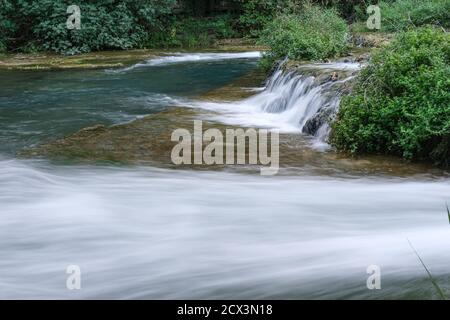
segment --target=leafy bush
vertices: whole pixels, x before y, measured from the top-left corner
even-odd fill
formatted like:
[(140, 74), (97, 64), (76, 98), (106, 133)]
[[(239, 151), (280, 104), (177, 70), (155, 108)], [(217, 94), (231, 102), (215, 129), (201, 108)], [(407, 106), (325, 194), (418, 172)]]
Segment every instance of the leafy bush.
[(375, 3), (379, 1), (375, 0), (370, 1), (366, 0), (322, 0), (324, 1), (319, 0), (318, 2), (327, 7), (334, 7), (339, 12), (340, 16), (346, 19), (347, 21), (352, 22), (357, 18), (356, 11), (357, 10), (361, 11), (362, 7), (365, 10), (370, 3)]
[(348, 27), (344, 20), (338, 16), (334, 9), (324, 9), (317, 6), (310, 5), (306, 5), (296, 14), (283, 14), (274, 19), (264, 30), (261, 35), (261, 42), (271, 48), (269, 55), (276, 58), (279, 58), (287, 56), (292, 59), (323, 60), (323, 59), (337, 56), (345, 52), (347, 48)]
[(387, 31), (391, 31), (404, 30), (412, 26), (422, 26), (428, 24), (434, 24), (449, 28), (450, 22), (450, 1), (446, 0), (430, 0), (426, 1), (418, 0), (398, 0), (393, 3), (381, 2), (380, 4), (380, 8), (382, 15), (382, 28)]
[(239, 19), (241, 27), (250, 37), (258, 37), (260, 33), (265, 27), (274, 17), (282, 5), (282, 1), (278, 0), (239, 0), (240, 4), (241, 2), (242, 13)]
[(333, 125), (331, 142), (340, 150), (358, 153), (392, 154), (401, 156), (406, 159), (421, 160), (430, 160), (444, 166), (450, 166), (450, 68), (449, 64), (450, 54), (450, 36), (439, 28), (426, 27), (399, 33), (391, 44), (375, 53), (369, 65), (361, 72), (352, 94), (342, 99), (337, 119)]
[[(446, 0), (429, 0), (425, 1), (421, 0), (398, 0), (394, 1), (381, 1), (379, 4), (381, 15), (381, 30), (388, 32), (405, 30), (411, 27), (417, 27), (431, 24), (448, 28), (450, 25), (450, 1)], [(365, 22), (367, 20), (368, 16), (365, 11), (365, 7), (357, 7), (356, 9), (358, 17), (360, 21), (358, 29), (366, 29)]]
[(188, 16), (183, 18), (174, 16), (170, 20), (166, 20), (163, 27), (159, 31), (151, 33), (147, 46), (152, 48), (167, 47), (180, 47), (185, 48), (206, 47), (212, 45), (216, 39), (232, 38), (238, 35), (233, 28), (234, 20), (231, 15), (222, 15), (220, 16), (208, 17), (204, 18), (198, 17), (196, 18)]
[(355, 14), (354, 7), (363, 6), (365, 7), (365, 0), (236, 0), (240, 5), (242, 12), (239, 19), (241, 28), (244, 33), (251, 37), (259, 37), (262, 30), (279, 14), (296, 14), (306, 5), (312, 3), (327, 8), (335, 8), (341, 17), (352, 20)]
[(16, 46), (20, 46), (25, 49), (30, 48), (36, 48), (69, 54), (106, 49), (125, 49), (140, 46), (144, 43), (149, 31), (156, 26), (158, 22), (157, 18), (161, 15), (170, 12), (175, 0), (100, 0), (96, 1), (82, 0), (76, 1), (81, 10), (81, 30), (67, 30), (66, 25), (67, 16), (66, 9), (74, 1), (66, 0), (18, 0), (13, 3), (13, 13), (8, 15), (15, 24)]

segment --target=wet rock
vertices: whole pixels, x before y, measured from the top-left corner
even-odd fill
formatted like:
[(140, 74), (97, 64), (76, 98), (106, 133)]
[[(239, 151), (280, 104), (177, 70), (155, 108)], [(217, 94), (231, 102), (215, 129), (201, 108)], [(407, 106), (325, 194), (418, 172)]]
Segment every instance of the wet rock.
[(307, 121), (303, 128), (302, 132), (306, 134), (313, 135), (314, 137), (319, 130), (323, 125), (330, 125), (334, 119), (336, 115), (337, 111), (337, 107), (338, 101), (334, 101), (334, 103), (328, 104), (321, 108), (315, 116)]
[(338, 80), (339, 78), (339, 74), (338, 76), (337, 72), (333, 72), (331, 76), (330, 74), (330, 80), (334, 82)]

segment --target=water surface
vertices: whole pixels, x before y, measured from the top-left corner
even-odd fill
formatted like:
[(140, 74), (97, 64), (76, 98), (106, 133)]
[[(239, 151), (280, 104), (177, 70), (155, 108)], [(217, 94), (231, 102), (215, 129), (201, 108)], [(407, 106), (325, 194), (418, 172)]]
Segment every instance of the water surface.
[[(161, 168), (151, 166), (95, 165), (59, 165), (44, 159), (17, 160), (14, 155), (23, 148), (58, 138), (93, 124), (115, 124), (130, 121), (140, 116), (171, 110), (174, 101), (185, 101), (188, 108), (194, 108), (200, 117), (211, 117), (219, 122), (255, 126), (291, 125), (298, 129), (287, 117), (291, 112), (298, 120), (306, 101), (295, 101), (291, 105), (297, 109), (272, 115), (256, 107), (271, 97), (267, 93), (238, 102), (201, 102), (202, 95), (229, 83), (255, 69), (257, 56), (237, 56), (191, 55), (183, 60), (177, 55), (155, 61), (147, 61), (129, 68), (117, 70), (38, 72), (0, 72), (0, 282), (0, 298), (128, 298), (239, 299), (287, 298), (390, 299), (396, 298), (423, 299), (437, 298), (436, 292), (408, 243), (409, 238), (444, 289), (449, 290), (450, 234), (444, 203), (450, 200), (450, 181), (444, 172), (380, 157), (355, 160), (335, 155), (332, 150), (321, 151), (314, 148), (314, 139), (301, 135), (300, 130), (293, 130), (283, 141), (288, 164), (278, 177), (262, 177), (252, 172), (206, 171)], [(82, 290), (68, 291), (65, 286), (67, 265), (79, 265), (82, 272)], [(366, 289), (367, 269), (371, 265), (381, 266), (383, 289), (373, 291)]]

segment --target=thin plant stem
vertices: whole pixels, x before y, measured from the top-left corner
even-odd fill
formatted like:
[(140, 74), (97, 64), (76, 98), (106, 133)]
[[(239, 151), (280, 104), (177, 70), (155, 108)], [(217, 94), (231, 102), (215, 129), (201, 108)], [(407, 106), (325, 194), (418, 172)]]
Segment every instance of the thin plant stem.
[(447, 300), (447, 298), (445, 294), (438, 284), (435, 280), (431, 273), (420, 256), (417, 251), (412, 244), (409, 239), (407, 239), (410, 246), (418, 258), (422, 265), (426, 271), (431, 282), (432, 283), (441, 299), (446, 300)]

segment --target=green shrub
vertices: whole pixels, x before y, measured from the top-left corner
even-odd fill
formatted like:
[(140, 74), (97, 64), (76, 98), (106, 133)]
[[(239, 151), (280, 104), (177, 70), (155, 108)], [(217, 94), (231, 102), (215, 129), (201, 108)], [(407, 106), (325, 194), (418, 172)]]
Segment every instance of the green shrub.
[(68, 54), (109, 49), (125, 49), (142, 46), (147, 38), (150, 31), (158, 25), (158, 16), (170, 12), (175, 0), (100, 0), (96, 1), (88, 0), (80, 0), (75, 3), (81, 8), (81, 30), (68, 30), (66, 26), (67, 17), (69, 16), (66, 12), (67, 8), (74, 1), (66, 0), (18, 0), (13, 2), (13, 10), (8, 15), (9, 19), (13, 21), (15, 25), (14, 35), (15, 41), (14, 45), (27, 51), (29, 48), (45, 50)]
[(350, 20), (354, 19), (355, 13), (355, 7), (366, 7), (367, 0), (237, 0), (240, 6), (242, 12), (240, 18), (240, 25), (244, 32), (246, 34), (251, 37), (258, 37), (263, 29), (279, 14), (296, 14), (306, 4), (313, 3), (321, 6), (325, 8), (335, 8), (341, 17)]
[(374, 54), (370, 63), (360, 74), (352, 93), (342, 100), (337, 119), (333, 125), (331, 142), (337, 149), (354, 153), (367, 153), (399, 155), (406, 159), (419, 160), (431, 160), (437, 164), (449, 167), (450, 161), (450, 68), (449, 64), (450, 52), (450, 36), (439, 28), (425, 27), (398, 34), (392, 43)]
[(391, 4), (384, 2), (379, 3), (382, 16), (382, 28), (386, 31), (393, 31), (404, 30), (412, 26), (422, 26), (428, 24), (435, 24), (444, 27), (449, 27), (450, 23), (450, 1), (446, 0), (429, 0), (425, 1), (421, 0), (398, 0)]
[[(450, 26), (450, 1), (446, 0), (429, 0), (425, 1), (421, 0), (398, 0), (394, 1), (381, 1), (379, 4), (381, 15), (381, 31), (389, 32), (405, 30), (411, 27), (417, 27), (431, 24), (447, 28)], [(368, 17), (364, 7), (357, 7), (356, 9), (359, 21), (357, 29), (363, 29), (367, 30), (365, 24)]]
[(322, 60), (323, 59), (337, 56), (343, 54), (347, 49), (348, 28), (346, 22), (340, 18), (334, 9), (324, 9), (317, 6), (305, 5), (297, 14), (282, 14), (275, 18), (262, 32), (260, 42), (270, 47), (269, 55), (275, 58), (279, 58), (287, 56), (292, 59)]
[(165, 47), (195, 48), (211, 46), (217, 39), (233, 38), (239, 36), (233, 28), (234, 20), (233, 16), (229, 15), (222, 15), (211, 17), (186, 17), (174, 16), (164, 22), (164, 26), (158, 31), (152, 33), (146, 47), (154, 48)]
[(239, 0), (240, 4), (241, 2), (242, 13), (240, 16), (239, 20), (241, 27), (249, 37), (258, 37), (260, 33), (265, 27), (274, 17), (282, 4), (280, 0)]

